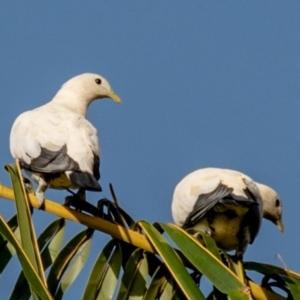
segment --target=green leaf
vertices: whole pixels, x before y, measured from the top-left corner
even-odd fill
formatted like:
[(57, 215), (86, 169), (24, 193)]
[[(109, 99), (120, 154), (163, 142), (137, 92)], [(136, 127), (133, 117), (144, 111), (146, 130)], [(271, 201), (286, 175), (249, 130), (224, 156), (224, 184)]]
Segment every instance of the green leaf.
[(3, 236), (12, 244), (16, 251), (23, 270), (27, 279), (30, 283), (31, 287), (36, 294), (43, 299), (53, 299), (46, 287), (33, 266), (27, 255), (9, 227), (2, 217), (0, 215), (0, 231)]
[(55, 299), (58, 300), (62, 299), (63, 296), (66, 290), (67, 290), (77, 277), (80, 272), (84, 266), (89, 254), (92, 242), (92, 239), (88, 239), (86, 242), (81, 245), (77, 252), (75, 257), (74, 257), (70, 263), (71, 266), (67, 269), (61, 281), (61, 283), (55, 296)]
[(117, 296), (117, 300), (121, 300), (130, 299), (134, 296), (134, 299), (142, 299), (144, 292), (146, 288), (146, 278), (148, 274), (148, 267), (147, 260), (145, 257), (144, 250), (140, 249), (136, 249), (132, 254), (128, 261), (127, 261), (123, 276), (122, 277), (120, 288)]
[[(231, 271), (227, 268), (211, 253), (204, 247), (199, 243), (196, 242), (188, 233), (176, 226), (159, 223), (159, 224), (177, 245), (183, 254), (191, 263), (197, 269), (211, 281), (214, 286), (222, 292), (226, 294), (237, 291), (238, 290), (241, 296), (246, 287)], [(249, 299), (245, 294), (245, 299)]]
[[(3, 271), (9, 262), (12, 257), (16, 252), (13, 246), (1, 235), (0, 236), (0, 258), (1, 256), (0, 263), (0, 273), (1, 275)], [(7, 223), (10, 228), (15, 234), (16, 236), (16, 232), (17, 230), (17, 235), (19, 235), (17, 219), (17, 215), (14, 215)]]
[(173, 295), (171, 299), (172, 300), (180, 300), (185, 299), (184, 295), (180, 288), (179, 288), (177, 284), (176, 284), (174, 288)]
[(184, 295), (178, 285), (173, 279), (169, 271), (166, 267), (164, 263), (161, 262), (154, 273), (149, 284), (149, 286), (144, 296), (143, 300), (164, 299), (180, 300), (185, 299)]
[(41, 262), (39, 258), (39, 250), (36, 243), (36, 238), (32, 222), (31, 217), (27, 196), (21, 183), (22, 178), (19, 177), (18, 171), (16, 165), (6, 165), (6, 169), (10, 174), (15, 196), (17, 211), (18, 223), (20, 227), (21, 241), (24, 250), (27, 254), (31, 261), (33, 265), (41, 276), (44, 281), (44, 271)]
[(188, 299), (205, 299), (205, 298), (192, 279), (177, 254), (174, 250), (169, 244), (153, 226), (148, 223), (144, 221), (140, 221), (139, 223), (142, 228), (156, 250), (166, 264), (172, 275), (183, 292)]
[(129, 298), (127, 299), (142, 299), (145, 291), (146, 289), (146, 284), (149, 271), (148, 260), (146, 259), (146, 255), (144, 251), (143, 252), (142, 259), (140, 260), (135, 272), (134, 277), (132, 281), (131, 288), (129, 294)]
[(161, 292), (162, 288), (162, 286), (164, 283), (166, 279), (165, 276), (166, 273), (169, 273), (164, 263), (161, 263), (157, 268), (152, 277), (150, 283), (146, 292), (144, 296), (143, 300), (151, 300), (156, 299), (157, 295)]
[[(21, 176), (16, 165), (6, 165), (6, 169), (10, 175), (14, 191), (18, 222), (20, 230), (21, 242), (22, 246), (24, 250), (40, 277), (42, 281), (46, 284), (45, 276), (43, 266), (40, 258), (38, 245), (37, 244), (34, 228), (32, 223), (30, 210), (29, 205), (28, 196), (25, 189)], [(33, 292), (34, 300), (36, 297)], [(31, 286), (32, 282), (29, 282), (30, 287)]]
[(115, 289), (118, 279), (121, 267), (122, 261), (122, 252), (119, 240), (113, 239), (105, 246), (99, 255), (97, 259), (89, 276), (85, 290), (83, 296), (82, 300), (99, 299), (111, 299)]
[(170, 273), (167, 273), (164, 277), (164, 283), (161, 289), (161, 294), (159, 298), (161, 300), (168, 300), (172, 299), (174, 292), (175, 287), (174, 284), (174, 280)]
[(48, 226), (40, 236), (38, 240), (38, 244), (39, 244), (41, 249), (43, 249), (41, 254), (43, 265), (45, 270), (54, 263), (55, 260), (60, 250), (65, 233), (65, 220), (61, 218), (56, 220)]
[(101, 279), (101, 284), (99, 288), (99, 292), (97, 298), (97, 300), (106, 300), (112, 299), (114, 293), (117, 285), (121, 268), (122, 262), (122, 250), (120, 246), (120, 243), (118, 243), (111, 256), (108, 261), (107, 265), (104, 271)]
[(197, 237), (198, 240), (200, 236), (202, 240), (207, 249), (213, 254), (221, 261), (220, 252), (220, 251), (217, 246), (215, 241), (212, 237), (207, 234), (193, 228), (191, 228), (187, 230), (188, 233), (196, 237)]
[(47, 281), (49, 290), (55, 296), (60, 281), (69, 264), (74, 257), (80, 250), (82, 245), (88, 240), (92, 237), (93, 231), (94, 230), (88, 229), (81, 232), (71, 239), (65, 246), (58, 255), (55, 260), (49, 273)]
[[(41, 258), (45, 271), (50, 265), (51, 266), (57, 255), (64, 236), (65, 228), (65, 220), (60, 218), (54, 221), (49, 225), (46, 228), (40, 235), (38, 239), (38, 244), (40, 249), (42, 249)], [(22, 290), (22, 300), (30, 298), (30, 289), (27, 281), (24, 275), (23, 271), (21, 271), (16, 284), (9, 299), (19, 299), (19, 291)]]

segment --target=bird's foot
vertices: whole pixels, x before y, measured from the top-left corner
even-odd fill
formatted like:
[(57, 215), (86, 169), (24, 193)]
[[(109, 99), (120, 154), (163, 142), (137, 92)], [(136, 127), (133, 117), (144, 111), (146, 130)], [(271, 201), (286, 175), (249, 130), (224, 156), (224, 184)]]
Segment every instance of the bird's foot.
[(212, 230), (209, 228), (208, 227), (205, 231), (206, 234), (210, 236), (212, 236)]
[(65, 198), (65, 202), (64, 205), (69, 207), (72, 206), (74, 207), (76, 211), (85, 212), (95, 216), (99, 216), (99, 209), (95, 206), (85, 200), (85, 196), (83, 199), (82, 194), (76, 193), (78, 194), (73, 194), (72, 196), (68, 196)]
[(75, 207), (77, 209), (75, 210), (80, 210), (78, 209), (77, 208), (82, 204), (80, 203), (86, 201), (85, 192), (84, 190), (80, 189), (79, 189), (77, 193), (75, 193), (71, 190), (67, 189), (72, 195), (66, 197), (64, 205), (67, 206), (71, 206), (71, 205)]
[(81, 201), (86, 201), (86, 197), (85, 190), (81, 189), (79, 189), (77, 193), (76, 194), (76, 195), (79, 199)]
[(246, 286), (242, 292), (247, 295), (251, 296), (251, 290), (249, 286)]
[(69, 207), (72, 203), (72, 202), (74, 195), (70, 196), (65, 197), (65, 201), (63, 205)]
[(86, 201), (85, 190), (81, 189), (79, 189), (77, 193), (74, 193), (72, 190), (68, 189), (67, 190), (73, 195), (65, 197), (65, 201), (64, 205), (66, 206), (70, 206), (71, 205), (76, 206), (73, 204), (77, 204), (81, 202), (79, 201)]

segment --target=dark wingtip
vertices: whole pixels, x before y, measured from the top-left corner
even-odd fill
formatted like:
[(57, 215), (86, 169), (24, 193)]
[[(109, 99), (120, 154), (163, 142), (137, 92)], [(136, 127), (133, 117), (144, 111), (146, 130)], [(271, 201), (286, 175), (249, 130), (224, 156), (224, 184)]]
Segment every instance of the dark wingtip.
[(86, 190), (93, 191), (102, 191), (102, 189), (100, 185), (93, 175), (89, 173), (85, 172), (78, 172), (74, 171), (76, 172), (72, 172), (69, 177), (71, 182), (75, 185)]

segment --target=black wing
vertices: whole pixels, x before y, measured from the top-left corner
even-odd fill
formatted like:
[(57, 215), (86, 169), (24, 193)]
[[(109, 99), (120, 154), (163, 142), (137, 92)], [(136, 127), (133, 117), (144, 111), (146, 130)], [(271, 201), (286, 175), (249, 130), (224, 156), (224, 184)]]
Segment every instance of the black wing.
[(93, 174), (87, 173), (88, 172), (75, 171), (70, 174), (70, 179), (72, 183), (86, 190), (95, 191), (102, 191), (102, 189), (100, 185), (97, 180), (101, 179), (100, 178), (100, 170), (99, 172), (100, 161), (99, 156), (98, 156), (94, 154)]
[(245, 225), (249, 227), (250, 237), (250, 244), (252, 244), (258, 233), (259, 232), (262, 220), (263, 214), (262, 200), (261, 200), (259, 192), (253, 190), (252, 187), (245, 182), (246, 186), (248, 187), (244, 190), (249, 199), (255, 204), (250, 207), (248, 212), (244, 219)]
[(200, 195), (195, 203), (194, 207), (192, 211), (188, 216), (184, 224), (183, 225), (184, 228), (190, 227), (194, 225), (200, 221), (210, 209), (214, 207), (220, 201), (226, 197), (230, 196), (233, 190), (233, 189), (221, 183), (219, 183), (219, 184), (215, 190), (209, 193)]
[(100, 160), (98, 156), (94, 154), (93, 174), (86, 172), (81, 171), (77, 162), (70, 157), (67, 153), (67, 147), (65, 144), (62, 148), (56, 151), (52, 151), (46, 148), (41, 147), (41, 152), (39, 156), (31, 160), (30, 164), (28, 164), (22, 160), (21, 164), (23, 168), (31, 171), (43, 173), (58, 173), (67, 171), (71, 171), (70, 180), (74, 185), (87, 190), (98, 191), (103, 190), (97, 180), (101, 179), (100, 178), (100, 172), (99, 170)]
[(44, 173), (55, 173), (74, 170), (75, 171), (79, 170), (79, 166), (77, 162), (72, 159), (67, 153), (67, 147), (65, 144), (62, 148), (56, 151), (52, 151), (46, 148), (41, 147), (41, 152), (39, 156), (31, 160), (30, 164), (27, 164), (25, 161), (21, 160), (21, 164), (23, 168), (32, 171)]
[(195, 203), (194, 207), (192, 211), (188, 216), (183, 226), (184, 228), (191, 227), (200, 221), (212, 208), (218, 204), (227, 205), (235, 205), (239, 206), (248, 207), (249, 211), (249, 215), (254, 219), (253, 222), (246, 222), (249, 227), (252, 241), (253, 241), (259, 230), (261, 217), (260, 216), (261, 212), (260, 211), (261, 207), (259, 204), (259, 202), (249, 188), (244, 189), (246, 197), (234, 194), (233, 189), (221, 183), (220, 182), (216, 189), (210, 193), (200, 195)]

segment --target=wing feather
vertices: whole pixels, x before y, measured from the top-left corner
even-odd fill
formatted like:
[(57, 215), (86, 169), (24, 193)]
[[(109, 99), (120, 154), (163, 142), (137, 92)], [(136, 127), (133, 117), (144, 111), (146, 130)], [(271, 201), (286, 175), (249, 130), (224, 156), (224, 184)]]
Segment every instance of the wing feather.
[(230, 196), (232, 192), (233, 189), (221, 183), (220, 182), (216, 189), (209, 193), (199, 195), (196, 202), (195, 203), (193, 209), (188, 216), (183, 226), (184, 227), (190, 227), (194, 225), (199, 222), (211, 208), (212, 208), (224, 198)]
[(57, 172), (70, 170), (86, 172), (95, 175), (96, 179), (100, 177), (99, 170), (100, 152), (98, 139), (96, 130), (84, 117), (74, 113), (70, 114), (63, 110), (54, 110), (46, 105), (37, 109), (23, 113), (16, 120), (11, 131), (10, 144), (11, 152), (15, 158), (19, 158), (22, 162), (24, 167), (39, 172)]

